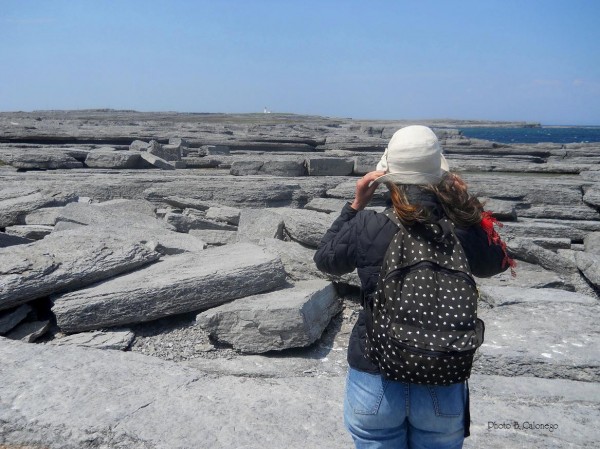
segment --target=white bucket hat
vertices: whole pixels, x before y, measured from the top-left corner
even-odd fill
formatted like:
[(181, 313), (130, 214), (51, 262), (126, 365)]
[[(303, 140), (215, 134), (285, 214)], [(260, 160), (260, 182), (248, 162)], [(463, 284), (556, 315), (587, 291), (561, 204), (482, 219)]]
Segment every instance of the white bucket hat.
[(434, 132), (429, 127), (418, 125), (412, 125), (400, 129), (394, 133), (376, 169), (387, 173), (373, 181), (379, 183), (391, 182), (397, 184), (436, 184), (440, 182), (445, 172), (449, 171), (449, 166), (442, 153), (442, 148)]

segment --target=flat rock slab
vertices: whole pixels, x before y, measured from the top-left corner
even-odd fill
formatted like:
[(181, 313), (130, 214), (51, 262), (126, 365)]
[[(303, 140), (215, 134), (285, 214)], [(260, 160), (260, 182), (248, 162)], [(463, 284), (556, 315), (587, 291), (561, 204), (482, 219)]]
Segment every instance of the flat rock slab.
[(23, 321), (32, 310), (31, 306), (24, 304), (13, 310), (7, 311), (0, 313), (0, 336), (5, 334), (15, 327), (22, 321)]
[(332, 284), (326, 281), (316, 280), (299, 282), (293, 287), (265, 294), (244, 298), (204, 312), (197, 316), (197, 323), (217, 341), (231, 344), (235, 349), (248, 353), (259, 353), (296, 347), (308, 346), (318, 339), (332, 317), (341, 310), (341, 303), (337, 298), (337, 294)]
[(585, 252), (577, 252), (575, 255), (577, 266), (581, 271), (587, 280), (591, 283), (597, 288), (600, 289), (600, 255), (596, 254), (592, 254)]
[(517, 277), (512, 277), (510, 270), (504, 272), (489, 278), (476, 278), (478, 284), (484, 286), (522, 287), (539, 289), (544, 288), (551, 288), (574, 291), (575, 287), (570, 279), (571, 275), (567, 274), (566, 278), (553, 271), (547, 270), (537, 265), (518, 260), (516, 268)]
[(275, 208), (271, 210), (279, 214), (283, 217), (285, 229), (292, 239), (308, 246), (316, 248), (327, 231), (337, 216), (336, 214), (327, 214), (310, 210), (303, 209), (281, 208)]
[(113, 330), (85, 332), (69, 335), (49, 341), (48, 344), (57, 346), (72, 345), (88, 347), (98, 349), (125, 350), (129, 347), (135, 338), (135, 334), (129, 329), (113, 329)]
[(597, 324), (600, 319), (600, 309), (595, 298), (582, 298), (583, 295), (562, 291), (552, 297), (554, 290), (546, 289), (534, 293), (526, 289), (496, 288), (495, 294), (502, 305), (489, 309), (482, 309), (479, 314), (486, 324), (485, 342), (481, 346), (476, 364), (476, 371), (483, 374), (518, 375), (600, 382), (600, 331)]
[(0, 228), (17, 224), (25, 224), (25, 216), (37, 209), (48, 207), (61, 206), (77, 200), (77, 196), (73, 194), (67, 194), (51, 190), (34, 190), (28, 189), (21, 192), (15, 191), (13, 196), (0, 198)]
[(91, 151), (87, 156), (85, 160), (85, 166), (93, 168), (124, 169), (129, 169), (136, 168), (140, 163), (141, 159), (140, 152), (132, 151), (111, 151), (100, 150), (96, 151)]
[[(30, 445), (60, 449), (76, 449), (89, 446), (91, 438), (95, 447), (110, 449), (180, 449), (197, 448), (228, 449), (232, 448), (279, 449), (283, 447), (315, 449), (319, 448), (348, 449), (353, 443), (343, 428), (342, 415), (345, 376), (319, 376), (270, 378), (223, 375), (212, 376), (182, 365), (128, 352), (99, 350), (68, 346), (58, 348), (20, 343), (0, 338), (0, 374), (3, 380), (0, 384), (0, 434), (4, 445)], [(470, 380), (471, 398), (472, 436), (465, 441), (465, 448), (518, 449), (529, 447), (539, 449), (590, 448), (600, 446), (600, 437), (594, 424), (600, 419), (600, 386), (596, 383), (551, 379), (473, 375)], [(489, 423), (515, 422), (559, 425), (553, 432), (541, 429), (488, 429)]]
[(257, 242), (264, 238), (271, 239), (269, 238), (283, 239), (283, 230), (284, 224), (283, 217), (270, 209), (242, 209), (240, 216), (237, 235), (237, 241), (242, 241)]
[(38, 225), (15, 225), (4, 228), (7, 234), (15, 236), (24, 238), (30, 240), (39, 240), (50, 234), (54, 230), (54, 226)]
[(585, 252), (593, 254), (600, 255), (600, 232), (593, 232), (589, 234), (584, 238), (584, 246)]
[(49, 330), (50, 326), (50, 321), (36, 321), (34, 322), (25, 322), (19, 325), (6, 335), (6, 338), (14, 340), (19, 340), (28, 343), (32, 343), (43, 335)]
[(49, 207), (35, 210), (25, 216), (25, 224), (32, 225), (40, 225), (53, 226), (56, 224), (57, 218), (61, 211), (63, 207)]
[(53, 308), (59, 328), (67, 332), (74, 332), (148, 321), (170, 315), (206, 309), (217, 306), (231, 300), (279, 288), (285, 283), (285, 273), (279, 258), (254, 245), (241, 243), (208, 249), (199, 253), (191, 253), (172, 256), (144, 269), (100, 283), (90, 287), (56, 297)]
[(158, 259), (160, 255), (153, 247), (146, 244), (144, 240), (124, 238), (106, 232), (82, 233), (77, 230), (73, 230), (49, 235), (45, 238), (34, 243), (0, 249), (0, 310), (12, 307), (53, 293), (81, 287), (140, 267)]
[(540, 266), (549, 270), (561, 273), (566, 272), (575, 273), (578, 267), (570, 260), (558, 254), (535, 243), (532, 239), (522, 238), (515, 238), (509, 240), (507, 244), (510, 254), (514, 257)]
[(36, 169), (36, 170), (59, 169), (65, 169), (82, 168), (84, 164), (64, 152), (48, 150), (48, 151), (33, 150), (27, 151), (17, 151), (7, 152), (5, 151), (0, 154), (0, 160), (16, 168), (24, 170)]
[(524, 448), (547, 449), (580, 449), (600, 446), (600, 435), (593, 424), (600, 418), (600, 387), (598, 383), (582, 382), (559, 379), (544, 379), (532, 377), (512, 377), (473, 375), (469, 381), (471, 401), (471, 437), (465, 439), (464, 449), (520, 449)]
[(3, 380), (0, 385), (0, 441), (6, 444), (33, 444), (60, 449), (78, 449), (84, 447), (143, 449), (234, 448), (279, 449), (283, 447), (347, 449), (352, 444), (342, 425), (343, 377), (304, 377), (273, 379), (220, 376), (209, 376), (177, 364), (129, 352), (105, 351), (69, 346), (54, 348), (44, 345), (27, 345), (0, 338), (0, 375)]

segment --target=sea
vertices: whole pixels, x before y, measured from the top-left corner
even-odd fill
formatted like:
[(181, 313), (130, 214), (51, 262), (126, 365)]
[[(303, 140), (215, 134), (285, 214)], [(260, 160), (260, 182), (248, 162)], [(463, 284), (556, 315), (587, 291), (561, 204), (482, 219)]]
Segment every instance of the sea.
[(600, 126), (580, 126), (576, 127), (562, 126), (543, 126), (530, 128), (524, 127), (517, 128), (487, 127), (469, 127), (459, 128), (465, 137), (489, 140), (501, 143), (558, 143), (562, 144), (567, 143), (587, 143), (600, 142)]

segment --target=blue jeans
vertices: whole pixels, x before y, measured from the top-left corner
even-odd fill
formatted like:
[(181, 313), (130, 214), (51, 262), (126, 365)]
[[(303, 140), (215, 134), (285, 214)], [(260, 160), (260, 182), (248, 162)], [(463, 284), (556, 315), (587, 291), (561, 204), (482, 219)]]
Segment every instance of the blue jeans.
[(466, 383), (461, 383), (448, 386), (430, 386), (385, 380), (378, 374), (372, 374), (349, 368), (347, 379), (344, 413), (345, 424), (353, 439), (357, 449), (462, 449), (464, 437), (464, 415), (467, 397)]

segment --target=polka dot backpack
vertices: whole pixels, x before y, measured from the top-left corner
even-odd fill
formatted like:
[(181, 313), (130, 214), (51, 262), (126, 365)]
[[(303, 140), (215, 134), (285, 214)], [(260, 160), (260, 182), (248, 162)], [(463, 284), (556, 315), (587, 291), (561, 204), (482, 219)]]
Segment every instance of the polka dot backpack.
[(484, 323), (477, 316), (477, 303), (479, 293), (470, 271), (464, 251), (454, 232), (454, 225), (445, 217), (436, 223), (403, 226), (391, 208), (384, 212), (399, 228), (386, 253), (375, 292), (364, 299), (367, 312), (367, 340), (366, 355), (378, 365), (383, 376), (389, 379), (420, 384), (445, 385), (461, 382), (469, 378), (476, 349), (483, 343)]

